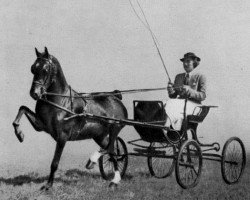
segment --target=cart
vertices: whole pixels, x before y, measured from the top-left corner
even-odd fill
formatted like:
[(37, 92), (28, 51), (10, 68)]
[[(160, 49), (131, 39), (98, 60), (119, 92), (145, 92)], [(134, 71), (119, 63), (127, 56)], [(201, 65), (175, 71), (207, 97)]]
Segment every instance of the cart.
[[(168, 129), (164, 126), (166, 119), (166, 115), (162, 101), (141, 101), (133, 100), (134, 116), (134, 120), (124, 120), (112, 119), (116, 122), (134, 126), (140, 137), (139, 139), (126, 142), (134, 147), (133, 152), (128, 152), (126, 144), (121, 137), (117, 137), (115, 144), (115, 155), (118, 162), (119, 169), (121, 176), (125, 175), (128, 164), (128, 156), (135, 156), (146, 157), (150, 174), (157, 178), (164, 178), (170, 176), (174, 170), (177, 182), (182, 188), (186, 189), (194, 187), (198, 184), (202, 173), (202, 166), (204, 160), (220, 162), (221, 166), (222, 179), (228, 184), (233, 184), (239, 181), (243, 173), (246, 162), (246, 154), (243, 142), (237, 137), (232, 137), (227, 140), (223, 147), (221, 155), (220, 152), (220, 144), (216, 142), (209, 144), (205, 144), (200, 142), (197, 136), (197, 128), (198, 124), (203, 122), (209, 111), (218, 106), (208, 106), (202, 105), (196, 107), (200, 110), (198, 114), (186, 116), (184, 107), (184, 121), (181, 131), (176, 131), (172, 129)], [(107, 180), (113, 178), (114, 174), (113, 166), (110, 159), (110, 155), (106, 153), (99, 158), (99, 167), (102, 177)], [(138, 143), (142, 141), (149, 145), (142, 145)], [(186, 106), (187, 100), (184, 101)]]

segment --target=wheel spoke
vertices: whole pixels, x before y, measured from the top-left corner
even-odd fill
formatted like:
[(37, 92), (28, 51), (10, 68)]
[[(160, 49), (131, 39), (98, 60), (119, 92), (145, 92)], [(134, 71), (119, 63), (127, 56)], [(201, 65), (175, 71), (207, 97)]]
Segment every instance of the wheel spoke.
[(187, 140), (181, 147), (178, 156), (176, 167), (176, 175), (177, 181), (180, 185), (181, 187), (186, 188), (190, 188), (195, 186), (198, 182), (200, 175), (201, 171), (202, 157), (200, 148), (197, 142), (193, 140)]
[(192, 172), (193, 170), (197, 177), (198, 175), (198, 171), (196, 171), (196, 170), (193, 166), (192, 170)]
[(157, 155), (161, 155), (172, 156), (174, 155), (175, 150), (173, 146), (168, 146), (162, 143), (152, 143), (150, 147), (148, 148), (151, 148), (151, 155), (155, 155), (155, 158), (154, 156), (148, 158), (148, 163), (149, 169), (151, 174), (158, 178), (162, 178), (166, 177), (171, 174), (175, 163), (173, 159), (172, 158), (164, 157), (156, 157)]
[[(114, 144), (114, 158), (117, 162), (117, 166), (119, 171), (120, 171), (122, 177), (124, 175), (127, 167), (128, 157), (127, 149), (125, 144), (123, 140), (121, 138), (117, 138), (117, 139)], [(103, 178), (107, 180), (108, 180), (114, 176), (114, 165), (109, 154), (104, 154), (99, 160), (99, 168)]]
[(110, 156), (104, 156), (103, 158), (107, 157), (105, 160), (104, 162), (103, 160), (103, 164), (104, 164), (108, 163), (110, 158), (109, 157)]

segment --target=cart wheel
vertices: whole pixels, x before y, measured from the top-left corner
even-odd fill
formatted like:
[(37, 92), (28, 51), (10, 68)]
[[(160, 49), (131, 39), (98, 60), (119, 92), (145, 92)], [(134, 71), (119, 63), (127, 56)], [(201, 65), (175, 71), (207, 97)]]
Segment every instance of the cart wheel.
[[(115, 142), (114, 145), (115, 158), (116, 158), (118, 164), (118, 168), (121, 175), (121, 177), (123, 177), (126, 171), (128, 163), (128, 153), (126, 145), (124, 141), (119, 137), (118, 137)], [(114, 170), (113, 163), (109, 154), (107, 153), (103, 155), (102, 155), (99, 160), (99, 167), (102, 177), (106, 180), (111, 180), (114, 176)]]
[(175, 168), (176, 178), (178, 183), (182, 188), (186, 189), (191, 188), (197, 185), (199, 181), (201, 173), (202, 167), (202, 154), (201, 149), (197, 142), (194, 140), (187, 140), (180, 148), (176, 162), (176, 170)]
[(148, 164), (149, 170), (151, 175), (157, 178), (163, 178), (167, 177), (171, 175), (174, 169), (175, 161), (174, 157), (176, 152), (175, 146), (169, 144), (159, 143), (152, 143), (149, 148), (150, 150), (150, 156), (148, 156)]
[(228, 184), (233, 184), (238, 182), (242, 175), (245, 167), (246, 161), (246, 154), (244, 145), (242, 141), (237, 137), (230, 137), (226, 142), (223, 148), (222, 154), (221, 169), (223, 180)]

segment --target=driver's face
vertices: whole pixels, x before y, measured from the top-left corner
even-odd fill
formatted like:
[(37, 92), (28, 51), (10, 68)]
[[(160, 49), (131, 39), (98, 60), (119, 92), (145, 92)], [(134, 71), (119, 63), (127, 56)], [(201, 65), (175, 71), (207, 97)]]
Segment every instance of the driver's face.
[(185, 59), (183, 62), (183, 66), (186, 72), (189, 73), (194, 69), (194, 61), (191, 59)]

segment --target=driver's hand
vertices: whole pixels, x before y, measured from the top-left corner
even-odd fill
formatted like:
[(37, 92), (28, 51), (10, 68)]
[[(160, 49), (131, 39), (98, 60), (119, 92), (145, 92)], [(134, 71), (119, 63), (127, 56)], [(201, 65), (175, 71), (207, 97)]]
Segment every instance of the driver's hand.
[(171, 94), (175, 93), (174, 86), (173, 88), (173, 83), (169, 82), (167, 88), (168, 93)]
[(188, 85), (183, 85), (182, 90), (181, 92), (183, 92), (181, 93), (188, 96), (190, 93), (190, 89), (192, 88)]

